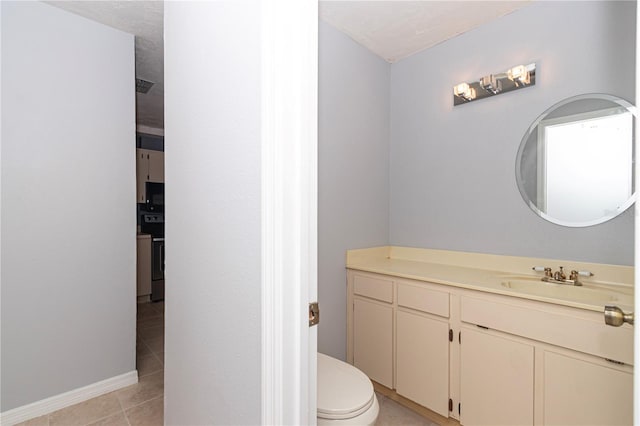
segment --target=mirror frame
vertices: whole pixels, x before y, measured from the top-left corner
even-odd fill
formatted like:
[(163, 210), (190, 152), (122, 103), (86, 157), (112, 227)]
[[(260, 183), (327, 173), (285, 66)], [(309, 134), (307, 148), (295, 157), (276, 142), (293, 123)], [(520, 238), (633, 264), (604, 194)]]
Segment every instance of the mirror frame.
[[(541, 218), (555, 224), (568, 227), (588, 227), (606, 222), (618, 216), (624, 212), (635, 202), (637, 195), (637, 188), (635, 188), (635, 169), (636, 153), (635, 144), (636, 122), (637, 118), (636, 113), (636, 107), (624, 99), (612, 95), (597, 93), (590, 93), (567, 98), (554, 104), (537, 117), (527, 130), (522, 139), (516, 157), (516, 165), (515, 172), (518, 189), (522, 198), (529, 207), (532, 210)], [(632, 184), (634, 192), (619, 208), (618, 210), (610, 214), (594, 220), (577, 222), (572, 222), (552, 217), (539, 209), (535, 200), (530, 200), (523, 183), (521, 170), (522, 158), (527, 143), (532, 133), (547, 116), (558, 108), (573, 102), (587, 99), (594, 99), (611, 101), (619, 106), (624, 108), (632, 114), (634, 118), (633, 122), (632, 149)]]

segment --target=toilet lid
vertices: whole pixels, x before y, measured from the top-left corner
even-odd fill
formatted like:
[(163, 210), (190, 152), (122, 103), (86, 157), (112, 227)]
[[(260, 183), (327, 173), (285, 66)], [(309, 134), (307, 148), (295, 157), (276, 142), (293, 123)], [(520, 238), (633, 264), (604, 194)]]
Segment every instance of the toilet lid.
[(362, 372), (349, 364), (323, 354), (318, 353), (317, 374), (318, 391), (317, 400), (317, 417), (328, 419), (344, 419), (358, 416), (370, 408), (374, 400), (373, 386), (369, 378)]

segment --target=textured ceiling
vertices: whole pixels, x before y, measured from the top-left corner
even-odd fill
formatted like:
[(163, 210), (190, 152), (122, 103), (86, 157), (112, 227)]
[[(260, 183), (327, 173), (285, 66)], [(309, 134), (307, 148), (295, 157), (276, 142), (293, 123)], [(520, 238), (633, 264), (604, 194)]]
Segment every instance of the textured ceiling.
[[(529, 1), (320, 1), (319, 13), (321, 18), (390, 63), (397, 61), (527, 5)], [(163, 7), (163, 1), (47, 1), (49, 4), (135, 35), (136, 77), (156, 83), (147, 94), (136, 93), (137, 124), (162, 129), (164, 125)]]
[[(147, 94), (136, 93), (136, 124), (162, 129), (164, 125), (164, 101), (163, 16), (163, 1), (47, 1), (47, 3), (112, 27), (135, 35), (135, 55), (136, 77), (156, 83)], [(132, 91), (135, 84), (132, 80)]]
[(529, 4), (529, 1), (321, 1), (320, 6), (320, 17), (325, 21), (351, 37), (356, 41), (387, 61), (392, 63), (500, 17)]

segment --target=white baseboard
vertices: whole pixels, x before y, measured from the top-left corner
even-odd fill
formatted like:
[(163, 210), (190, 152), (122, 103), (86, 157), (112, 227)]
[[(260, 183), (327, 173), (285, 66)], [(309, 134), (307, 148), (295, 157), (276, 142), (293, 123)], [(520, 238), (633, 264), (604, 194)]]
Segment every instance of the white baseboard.
[(55, 411), (87, 400), (119, 389), (134, 384), (138, 383), (138, 378), (137, 369), (130, 372), (104, 380), (32, 403), (0, 413), (0, 424), (4, 426), (11, 426)]

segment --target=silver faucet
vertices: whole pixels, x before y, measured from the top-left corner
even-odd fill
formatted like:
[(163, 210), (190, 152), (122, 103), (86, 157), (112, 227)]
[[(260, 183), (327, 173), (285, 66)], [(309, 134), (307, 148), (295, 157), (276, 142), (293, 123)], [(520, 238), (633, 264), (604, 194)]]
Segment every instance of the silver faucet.
[(579, 286), (584, 285), (578, 280), (579, 272), (576, 270), (572, 270), (568, 279), (564, 271), (564, 267), (560, 266), (558, 271), (554, 273), (551, 268), (545, 267), (544, 270), (544, 276), (541, 280), (545, 282), (560, 284)]
[(566, 275), (563, 270), (563, 266), (558, 267), (560, 268), (558, 272), (557, 270), (553, 275), (554, 280), (559, 281), (566, 281)]
[(538, 272), (544, 272), (544, 277), (540, 280), (547, 282), (558, 284), (572, 285), (577, 286), (581, 286), (584, 284), (579, 280), (579, 276), (581, 275), (589, 277), (595, 275), (589, 271), (583, 271), (571, 270), (568, 280), (564, 271), (564, 267), (560, 266), (558, 271), (554, 272), (550, 267), (535, 266), (531, 269)]

